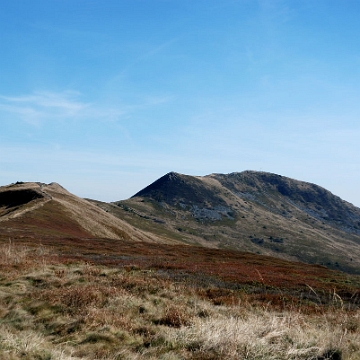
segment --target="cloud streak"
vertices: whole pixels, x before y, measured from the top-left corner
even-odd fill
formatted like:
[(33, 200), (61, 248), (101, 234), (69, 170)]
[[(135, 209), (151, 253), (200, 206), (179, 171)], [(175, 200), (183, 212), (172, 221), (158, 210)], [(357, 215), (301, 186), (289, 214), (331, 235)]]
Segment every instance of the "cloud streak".
[(78, 117), (85, 113), (91, 106), (90, 104), (82, 102), (78, 100), (79, 94), (75, 92), (66, 91), (61, 93), (49, 92), (36, 92), (30, 95), (12, 96), (0, 96), (0, 110), (7, 113), (9, 115), (17, 116), (27, 123), (38, 126), (45, 120), (62, 119), (73, 117)]
[(49, 121), (84, 120), (95, 120), (105, 122), (107, 121), (114, 122), (118, 121), (130, 114), (148, 107), (159, 106), (173, 100), (172, 96), (145, 95), (139, 103), (114, 106), (109, 106), (97, 103), (82, 101), (82, 93), (74, 91), (53, 92), (45, 91), (40, 92), (35, 92), (29, 95), (11, 96), (0, 95), (0, 113), (6, 114), (8, 118), (19, 118), (23, 121), (31, 125), (38, 127)]
[(36, 127), (40, 127), (46, 122), (73, 120), (92, 120), (96, 119), (103, 122), (110, 121), (114, 122), (120, 120), (126, 114), (135, 111), (137, 107), (151, 106), (161, 104), (168, 101), (168, 98), (154, 97), (150, 97), (144, 100), (143, 104), (135, 106), (128, 105), (118, 106), (106, 106), (101, 104), (86, 102), (81, 100), (82, 94), (74, 91), (65, 91), (63, 92), (36, 92), (30, 95), (12, 96), (0, 96), (0, 113), (6, 114), (6, 118), (19, 119)]

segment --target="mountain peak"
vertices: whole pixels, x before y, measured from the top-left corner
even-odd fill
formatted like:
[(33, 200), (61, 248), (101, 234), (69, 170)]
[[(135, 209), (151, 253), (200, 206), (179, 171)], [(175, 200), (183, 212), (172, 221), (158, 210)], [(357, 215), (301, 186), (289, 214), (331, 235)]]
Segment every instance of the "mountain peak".
[(144, 196), (157, 197), (162, 193), (167, 193), (175, 191), (179, 188), (179, 185), (184, 185), (186, 176), (175, 172), (169, 172), (134, 195), (133, 197), (140, 197)]
[(215, 173), (207, 176), (193, 176), (170, 172), (154, 182), (133, 196), (128, 205), (142, 209), (144, 217), (155, 216), (185, 239), (209, 246), (227, 247), (258, 252), (292, 259), (296, 258), (302, 261), (321, 263), (333, 268), (354, 269), (360, 262), (360, 209), (350, 204), (318, 185), (267, 172), (246, 170), (247, 171), (224, 174)]
[(182, 175), (176, 172), (170, 171), (172, 172), (170, 172), (165, 175), (163, 175), (169, 179), (169, 180), (173, 180), (178, 178), (178, 177)]

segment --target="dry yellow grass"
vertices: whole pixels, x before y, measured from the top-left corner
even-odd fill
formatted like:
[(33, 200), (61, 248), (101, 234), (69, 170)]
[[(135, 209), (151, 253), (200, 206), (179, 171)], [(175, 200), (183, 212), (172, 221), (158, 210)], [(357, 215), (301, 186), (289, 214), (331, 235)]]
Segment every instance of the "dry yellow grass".
[(78, 197), (70, 193), (57, 184), (50, 184), (44, 188), (44, 191), (52, 196), (53, 201), (55, 201), (63, 205), (68, 212), (70, 218), (75, 220), (87, 231), (95, 237), (102, 238), (120, 239), (125, 238), (137, 241), (156, 241), (155, 236), (141, 232), (137, 230), (125, 222), (118, 218), (117, 218), (84, 199)]
[(353, 360), (360, 359), (360, 310), (348, 311), (341, 307), (341, 302), (330, 309), (307, 315), (295, 307), (290, 311), (278, 312), (264, 306), (255, 306), (244, 299), (227, 306), (216, 306), (199, 296), (194, 288), (165, 278), (154, 272), (131, 268), (111, 268), (83, 263), (63, 263), (57, 260), (47, 248), (31, 249), (9, 243), (0, 247), (0, 359), (8, 360), (91, 359), (252, 359), (342, 359)]

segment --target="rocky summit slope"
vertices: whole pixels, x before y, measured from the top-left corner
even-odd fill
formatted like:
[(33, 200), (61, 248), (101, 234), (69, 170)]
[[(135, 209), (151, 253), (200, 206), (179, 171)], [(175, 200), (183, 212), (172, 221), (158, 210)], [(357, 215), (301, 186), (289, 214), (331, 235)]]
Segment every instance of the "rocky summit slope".
[(227, 174), (212, 174), (204, 177), (184, 175), (172, 172), (167, 174), (137, 193), (130, 199), (110, 204), (98, 203), (103, 208), (137, 227), (161, 236), (191, 244), (196, 244), (208, 247), (235, 249), (322, 265), (335, 269), (351, 272), (360, 273), (360, 209), (334, 195), (320, 186), (270, 173), (250, 171)]
[(55, 242), (60, 238), (100, 238), (158, 242), (163, 241), (152, 235), (140, 231), (118, 218), (108, 213), (86, 200), (72, 194), (56, 183), (47, 184), (32, 182), (28, 183), (18, 183), (0, 187), (0, 240), (27, 239), (41, 243), (46, 239), (51, 239)]

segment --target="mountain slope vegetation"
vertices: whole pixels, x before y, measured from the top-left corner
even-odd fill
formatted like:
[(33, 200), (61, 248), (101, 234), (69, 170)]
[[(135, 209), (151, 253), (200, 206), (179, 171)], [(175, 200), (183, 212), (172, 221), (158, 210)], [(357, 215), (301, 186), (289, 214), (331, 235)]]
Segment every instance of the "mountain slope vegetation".
[(334, 195), (325, 189), (317, 185), (265, 172), (246, 171), (241, 173), (221, 174), (212, 174), (204, 177), (179, 174), (174, 172), (167, 174), (137, 193), (130, 199), (109, 204), (98, 204), (103, 208), (137, 227), (186, 243), (216, 248), (235, 249), (327, 266), (349, 272), (360, 272), (360, 209)]
[(46, 184), (32, 182), (34, 183), (18, 183), (0, 187), (0, 238), (6, 239), (13, 238), (19, 238), (38, 239), (56, 239), (69, 237), (82, 238), (108, 238), (117, 240), (126, 239), (136, 241), (160, 241), (157, 237), (141, 232), (122, 220), (108, 213), (86, 200), (72, 194), (56, 183)]
[[(133, 264), (125, 266), (118, 261), (107, 265), (108, 256), (102, 254), (93, 261), (89, 261), (89, 247), (85, 256), (77, 256), (75, 251), (67, 256), (58, 252), (54, 248), (42, 246), (26, 247), (12, 243), (0, 245), (0, 358), (6, 360), (86, 360), (143, 359), (184, 360), (188, 359), (209, 360), (235, 359), (342, 360), (359, 360), (360, 347), (359, 278), (315, 266), (298, 266), (305, 286), (276, 288), (268, 283), (269, 277), (262, 279), (260, 275), (250, 283), (253, 287), (244, 287), (243, 279), (234, 277), (225, 281), (213, 274), (202, 273), (200, 269), (186, 274), (167, 267), (158, 254), (153, 258), (160, 267), (148, 266), (139, 262), (139, 247), (133, 257)], [(191, 246), (181, 246), (178, 250), (189, 250), (187, 256), (191, 256)], [(278, 264), (291, 269), (291, 264), (281, 260)], [(248, 271), (255, 264), (249, 255)], [(217, 257), (219, 264), (214, 270), (220, 267), (224, 254)], [(219, 250), (211, 250), (209, 255), (214, 258)], [(236, 252), (232, 252), (232, 261), (236, 261)], [(255, 256), (260, 266), (262, 256)], [(200, 248), (195, 251), (199, 260)], [(271, 266), (271, 259), (267, 259), (267, 266)], [(154, 248), (156, 243), (147, 243)], [(167, 245), (167, 253), (172, 245)]]

